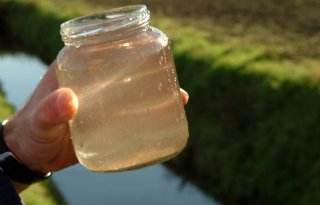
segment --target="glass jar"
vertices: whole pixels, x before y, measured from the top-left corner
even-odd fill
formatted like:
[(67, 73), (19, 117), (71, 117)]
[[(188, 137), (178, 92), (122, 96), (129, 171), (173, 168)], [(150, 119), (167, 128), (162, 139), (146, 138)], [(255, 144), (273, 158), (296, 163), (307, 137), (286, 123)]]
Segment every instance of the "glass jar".
[(150, 13), (144, 5), (138, 5), (119, 8), (67, 21), (61, 25), (61, 33), (65, 46), (60, 52), (57, 58), (57, 65), (56, 73), (60, 87), (69, 87), (76, 93), (79, 103), (79, 109), (74, 119), (69, 122), (73, 144), (79, 162), (89, 170), (103, 172), (110, 172), (136, 168), (166, 160), (178, 154), (185, 146), (188, 136), (188, 126), (181, 97), (170, 45), (167, 37), (159, 30), (149, 25)]

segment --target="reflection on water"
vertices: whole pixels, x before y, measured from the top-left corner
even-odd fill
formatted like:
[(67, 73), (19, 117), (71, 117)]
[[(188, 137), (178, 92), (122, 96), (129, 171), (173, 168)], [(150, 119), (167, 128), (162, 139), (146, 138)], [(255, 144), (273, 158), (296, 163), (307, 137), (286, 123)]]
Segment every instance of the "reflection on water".
[(26, 55), (22, 53), (18, 53), (14, 55), (9, 54), (5, 54), (0, 56), (0, 82), (2, 82), (2, 87), (6, 94), (6, 97), (9, 101), (16, 109), (20, 109), (33, 90), (40, 80), (43, 75), (45, 71), (45, 66), (38, 58), (31, 56)]
[[(114, 205), (152, 205), (218, 205), (212, 198), (205, 195), (190, 183), (184, 183), (182, 187), (183, 179), (174, 175), (162, 165), (158, 165), (134, 171), (130, 171), (118, 173), (106, 174), (89, 172), (79, 165), (75, 165), (62, 171), (55, 173), (53, 178), (66, 200), (71, 205), (103, 204)], [(7, 54), (0, 56), (0, 81), (9, 101), (17, 108), (19, 109), (34, 89), (36, 85), (45, 71), (45, 65), (36, 58), (23, 54), (17, 54), (11, 55)]]
[(130, 171), (110, 174), (98, 173), (93, 173), (86, 170), (81, 166), (77, 165), (56, 174), (54, 178), (62, 192), (68, 194), (68, 202), (75, 205), (88, 204), (129, 205), (216, 205), (216, 203), (210, 198), (201, 193), (197, 188), (188, 183), (181, 187), (182, 179), (172, 174), (163, 165), (158, 165), (134, 171)]

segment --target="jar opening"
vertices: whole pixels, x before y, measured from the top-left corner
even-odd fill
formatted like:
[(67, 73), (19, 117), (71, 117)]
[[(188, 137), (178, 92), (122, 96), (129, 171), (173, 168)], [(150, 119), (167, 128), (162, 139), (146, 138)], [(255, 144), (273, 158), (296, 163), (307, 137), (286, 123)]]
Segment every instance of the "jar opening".
[[(110, 39), (119, 36), (124, 31), (133, 31), (146, 26), (149, 22), (150, 18), (150, 13), (145, 5), (135, 5), (131, 6), (128, 6), (117, 8), (86, 16), (73, 19), (61, 24), (60, 35), (61, 33), (62, 39), (66, 45), (76, 45), (80, 43), (84, 43), (90, 41), (90, 37), (96, 37), (104, 33), (104, 34), (108, 33), (111, 35), (108, 35)], [(118, 33), (117, 36), (113, 34)]]

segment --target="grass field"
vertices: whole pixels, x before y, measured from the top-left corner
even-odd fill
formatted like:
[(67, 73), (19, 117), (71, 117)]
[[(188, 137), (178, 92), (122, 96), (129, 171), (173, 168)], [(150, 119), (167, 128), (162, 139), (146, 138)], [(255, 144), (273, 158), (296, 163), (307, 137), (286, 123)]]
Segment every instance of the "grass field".
[(46, 181), (31, 185), (28, 189), (21, 194), (22, 199), (23, 199), (26, 204), (27, 205), (65, 205), (66, 203), (61, 194), (57, 189), (52, 180), (46, 180)]
[[(187, 4), (181, 1), (157, 0), (146, 2), (152, 10), (152, 24), (164, 30), (173, 42), (174, 52), (180, 83), (190, 94), (190, 101), (186, 109), (190, 127), (190, 139), (188, 147), (179, 157), (168, 164), (178, 173), (187, 177), (225, 204), (291, 204), (316, 204), (320, 199), (320, 159), (319, 146), (320, 96), (319, 91), (320, 81), (320, 17), (319, 1), (315, 0), (300, 1), (296, 0), (286, 0), (279, 2), (275, 0), (245, 1), (218, 0), (214, 1), (194, 1)], [(62, 45), (59, 35), (59, 24), (68, 18), (119, 5), (140, 3), (134, 0), (104, 1), (100, 0), (84, 1), (75, 1), (24, 0), (19, 3), (6, 0), (1, 0), (6, 3), (0, 4), (0, 13), (3, 35), (21, 49), (37, 54), (48, 63), (53, 60)]]

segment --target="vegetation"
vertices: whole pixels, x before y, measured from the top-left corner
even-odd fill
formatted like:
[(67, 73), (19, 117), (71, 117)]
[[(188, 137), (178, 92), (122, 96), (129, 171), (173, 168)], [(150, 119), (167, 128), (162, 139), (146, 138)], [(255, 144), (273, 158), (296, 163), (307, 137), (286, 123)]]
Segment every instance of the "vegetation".
[(7, 117), (13, 112), (13, 107), (11, 106), (10, 105), (5, 99), (5, 95), (1, 88), (1, 83), (0, 85), (0, 121), (2, 121)]
[[(320, 67), (320, 40), (319, 3), (315, 0), (302, 1), (286, 0), (279, 4), (275, 0), (244, 3), (225, 0), (209, 1), (195, 1), (177, 13), (179, 6), (164, 0), (150, 5), (154, 12), (152, 23), (166, 32), (173, 41), (174, 52), (180, 83), (191, 94), (190, 103), (186, 108), (190, 129), (190, 140), (187, 149), (177, 158), (167, 164), (178, 173), (190, 178), (207, 192), (212, 194), (224, 204), (291, 204), (317, 204), (320, 199), (320, 154), (318, 150), (320, 145), (320, 129), (317, 125), (320, 121), (320, 95), (319, 91)], [(75, 15), (94, 11), (102, 7), (139, 2), (131, 0), (113, 1), (109, 0), (107, 6), (105, 1), (96, 0), (88, 1), (68, 1), (56, 0), (54, 4), (48, 0), (25, 0), (21, 1), (4, 1), (0, 6), (0, 15), (2, 30), (7, 31), (6, 39), (14, 40), (22, 47), (37, 54), (47, 62), (52, 60), (62, 46), (58, 31), (61, 22)], [(190, 15), (186, 15), (194, 8), (211, 8), (210, 16), (205, 15), (209, 10)], [(70, 8), (75, 4), (79, 5), (76, 11)], [(72, 11), (67, 14), (61, 11)]]
[(34, 184), (29, 187), (27, 191), (24, 191), (21, 195), (24, 201), (27, 205), (65, 205), (66, 203), (59, 191), (57, 189), (55, 185), (52, 180), (47, 180), (42, 182)]

